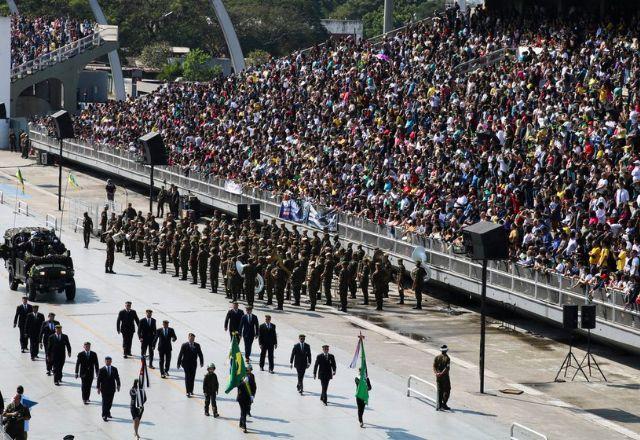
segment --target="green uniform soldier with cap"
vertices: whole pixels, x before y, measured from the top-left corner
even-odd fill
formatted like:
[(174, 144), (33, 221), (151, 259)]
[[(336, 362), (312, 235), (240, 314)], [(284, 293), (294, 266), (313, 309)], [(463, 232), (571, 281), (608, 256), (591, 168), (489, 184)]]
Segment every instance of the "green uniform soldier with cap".
[(209, 263), (209, 273), (211, 289), (212, 293), (217, 293), (218, 286), (219, 274), (221, 259), (218, 247), (212, 247), (211, 249)]
[(206, 275), (209, 257), (209, 253), (207, 247), (205, 243), (201, 243), (197, 261), (198, 265), (198, 270), (200, 278), (200, 288), (206, 288), (206, 283), (207, 279)]
[(199, 249), (198, 244), (195, 238), (191, 242), (190, 246), (189, 261), (189, 267), (191, 272), (192, 278), (191, 284), (198, 284), (198, 261)]
[(399, 300), (398, 304), (404, 304), (405, 294), (404, 281), (408, 274), (408, 272), (405, 267), (402, 259), (398, 259), (398, 267), (396, 273), (396, 282), (398, 290), (399, 296)]
[(450, 395), (451, 387), (449, 374), (450, 370), (450, 359), (447, 353), (448, 349), (447, 345), (441, 345), (441, 354), (435, 357), (433, 365), (433, 370), (436, 377), (437, 387), (437, 403), (436, 410), (450, 410), (450, 408), (446, 405)]
[(413, 288), (415, 295), (417, 304), (413, 309), (422, 309), (422, 293), (423, 295), (426, 274), (427, 274), (425, 269), (422, 265), (421, 261), (416, 261), (416, 266), (413, 272)]
[(316, 265), (315, 262), (311, 261), (309, 267), (309, 273), (307, 281), (309, 295), (310, 305), (309, 311), (315, 311), (317, 296), (321, 286), (321, 277), (323, 269), (320, 264)]
[(186, 237), (182, 240), (182, 244), (180, 248), (179, 255), (180, 265), (180, 269), (182, 273), (181, 280), (187, 280), (187, 274), (189, 263), (190, 250), (189, 241)]
[(106, 256), (105, 269), (105, 273), (114, 274), (113, 267), (115, 256), (115, 242), (113, 238), (111, 233), (107, 233), (105, 243), (106, 241)]
[(209, 405), (212, 408), (214, 417), (216, 418), (220, 415), (217, 410), (216, 396), (218, 393), (219, 388), (219, 384), (217, 376), (215, 373), (215, 364), (211, 363), (207, 368), (207, 372), (204, 377), (203, 382), (203, 393), (205, 396), (205, 416), (209, 416)]
[(348, 261), (343, 261), (340, 266), (340, 271), (338, 275), (338, 289), (341, 307), (341, 312), (347, 312), (347, 301), (350, 278), (351, 275), (348, 268)]
[(375, 271), (372, 273), (371, 278), (374, 294), (376, 301), (376, 310), (383, 311), (383, 305), (384, 285), (386, 281), (386, 275), (384, 271), (381, 266), (381, 263), (377, 262), (375, 265)]

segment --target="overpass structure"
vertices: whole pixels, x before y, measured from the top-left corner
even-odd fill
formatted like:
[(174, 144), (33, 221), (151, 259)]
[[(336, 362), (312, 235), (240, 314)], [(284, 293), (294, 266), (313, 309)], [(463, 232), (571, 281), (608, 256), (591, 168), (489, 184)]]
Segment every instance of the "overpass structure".
[[(590, 301), (597, 306), (597, 325), (591, 334), (597, 338), (635, 352), (640, 352), (640, 313), (625, 308), (622, 294), (602, 295), (597, 294), (590, 300), (588, 291), (581, 287), (576, 287), (573, 279), (556, 274), (547, 274), (517, 265), (494, 262), (489, 265), (487, 295), (490, 300), (514, 308), (523, 313), (557, 324), (562, 324), (562, 304), (584, 304)], [(340, 214), (339, 237), (355, 244), (362, 244), (371, 254), (376, 247), (385, 250), (390, 256), (392, 261), (403, 259), (408, 270), (413, 270), (412, 253), (416, 246), (425, 246), (432, 285), (457, 289), (470, 295), (479, 297), (481, 292), (481, 265), (462, 256), (454, 254), (448, 244), (439, 240), (415, 235), (406, 235), (401, 239), (396, 238), (387, 228), (358, 217)], [(243, 188), (241, 195), (227, 190), (223, 179), (191, 173), (187, 176), (178, 168), (165, 167), (154, 169), (155, 180), (175, 185), (183, 192), (189, 191), (200, 199), (201, 203), (229, 212), (236, 212), (238, 203), (260, 203), (262, 215), (268, 219), (279, 218), (280, 198), (267, 191), (254, 188)], [(78, 141), (65, 141), (63, 145), (64, 159), (141, 185), (148, 185), (150, 168), (141, 164), (139, 156), (126, 152)], [(47, 135), (43, 128), (30, 126), (30, 136), (33, 147), (55, 156), (59, 150), (58, 142)], [(299, 229), (314, 230), (309, 226), (295, 223)]]

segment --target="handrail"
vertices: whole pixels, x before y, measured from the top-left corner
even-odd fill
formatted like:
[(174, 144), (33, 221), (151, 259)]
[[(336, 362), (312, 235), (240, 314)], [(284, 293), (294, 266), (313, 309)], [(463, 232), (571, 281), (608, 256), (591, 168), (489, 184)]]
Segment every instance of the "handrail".
[(58, 230), (58, 223), (57, 218), (53, 215), (49, 214), (45, 214), (45, 227), (55, 230)]
[(431, 397), (411, 387), (411, 379), (415, 380), (430, 386), (436, 391), (436, 397), (438, 391), (437, 386), (432, 383), (425, 380), (417, 376), (413, 375), (409, 375), (407, 382), (407, 397), (411, 397), (412, 392), (428, 400), (434, 404), (436, 411), (440, 409), (438, 400)]
[(21, 200), (17, 200), (16, 203), (15, 212), (19, 214), (23, 214), (24, 215), (29, 216), (29, 208), (27, 203)]
[(83, 223), (84, 219), (81, 217), (76, 217), (76, 219), (74, 225), (74, 233), (76, 233), (78, 229), (79, 228), (83, 228)]
[(514, 436), (514, 428), (517, 427), (533, 435), (538, 437), (542, 440), (547, 440), (547, 436), (536, 431), (523, 425), (516, 422), (511, 423), (510, 432), (510, 440), (520, 440), (518, 437)]
[(11, 76), (12, 80), (20, 78), (35, 70), (40, 70), (44, 67), (59, 63), (87, 50), (100, 45), (103, 40), (102, 35), (102, 31), (96, 26), (93, 33), (59, 48), (41, 55), (33, 59), (19, 65), (12, 67), (11, 72)]

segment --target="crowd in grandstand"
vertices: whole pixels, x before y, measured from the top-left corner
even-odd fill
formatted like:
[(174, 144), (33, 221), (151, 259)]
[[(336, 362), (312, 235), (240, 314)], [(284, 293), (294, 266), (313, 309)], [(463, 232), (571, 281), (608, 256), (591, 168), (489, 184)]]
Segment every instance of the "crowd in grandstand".
[[(636, 21), (628, 17), (612, 21), (571, 10), (563, 18), (546, 16), (539, 12), (517, 17), (494, 17), (478, 9), (470, 18), (457, 13), (419, 23), (377, 42), (334, 41), (210, 83), (172, 83), (145, 98), (88, 107), (75, 122), (78, 137), (115, 148), (138, 150), (137, 138), (151, 130), (162, 132), (172, 163), (187, 172), (212, 174), (278, 193), (287, 192), (410, 233), (454, 241), (463, 226), (484, 219), (502, 223), (508, 231), (513, 261), (539, 270), (573, 276), (597, 289), (606, 285), (628, 292), (640, 287), (640, 225), (639, 85), (640, 71)], [(462, 73), (455, 66), (504, 47), (515, 51), (490, 67)]]
[(95, 24), (87, 20), (77, 20), (67, 17), (32, 17), (20, 15), (11, 15), (11, 63), (12, 67), (20, 65), (86, 36), (93, 34)]

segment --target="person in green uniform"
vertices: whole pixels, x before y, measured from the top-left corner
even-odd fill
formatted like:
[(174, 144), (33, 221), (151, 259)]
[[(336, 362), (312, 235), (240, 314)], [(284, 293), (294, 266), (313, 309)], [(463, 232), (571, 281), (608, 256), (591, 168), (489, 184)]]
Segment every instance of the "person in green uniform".
[(200, 250), (198, 254), (197, 260), (198, 266), (198, 271), (200, 278), (200, 288), (206, 288), (207, 277), (206, 276), (207, 269), (209, 257), (209, 254), (206, 243), (202, 242), (200, 246)]
[(413, 289), (415, 294), (417, 305), (413, 308), (418, 310), (422, 309), (422, 296), (425, 286), (424, 287), (425, 282), (426, 272), (425, 268), (422, 265), (421, 261), (417, 260), (415, 268), (412, 275), (413, 279)]
[(450, 372), (450, 357), (447, 355), (448, 349), (447, 345), (441, 345), (441, 354), (435, 357), (433, 365), (433, 370), (436, 377), (437, 389), (437, 403), (436, 410), (451, 410), (447, 405), (447, 402), (450, 396), (451, 386), (449, 374)]

